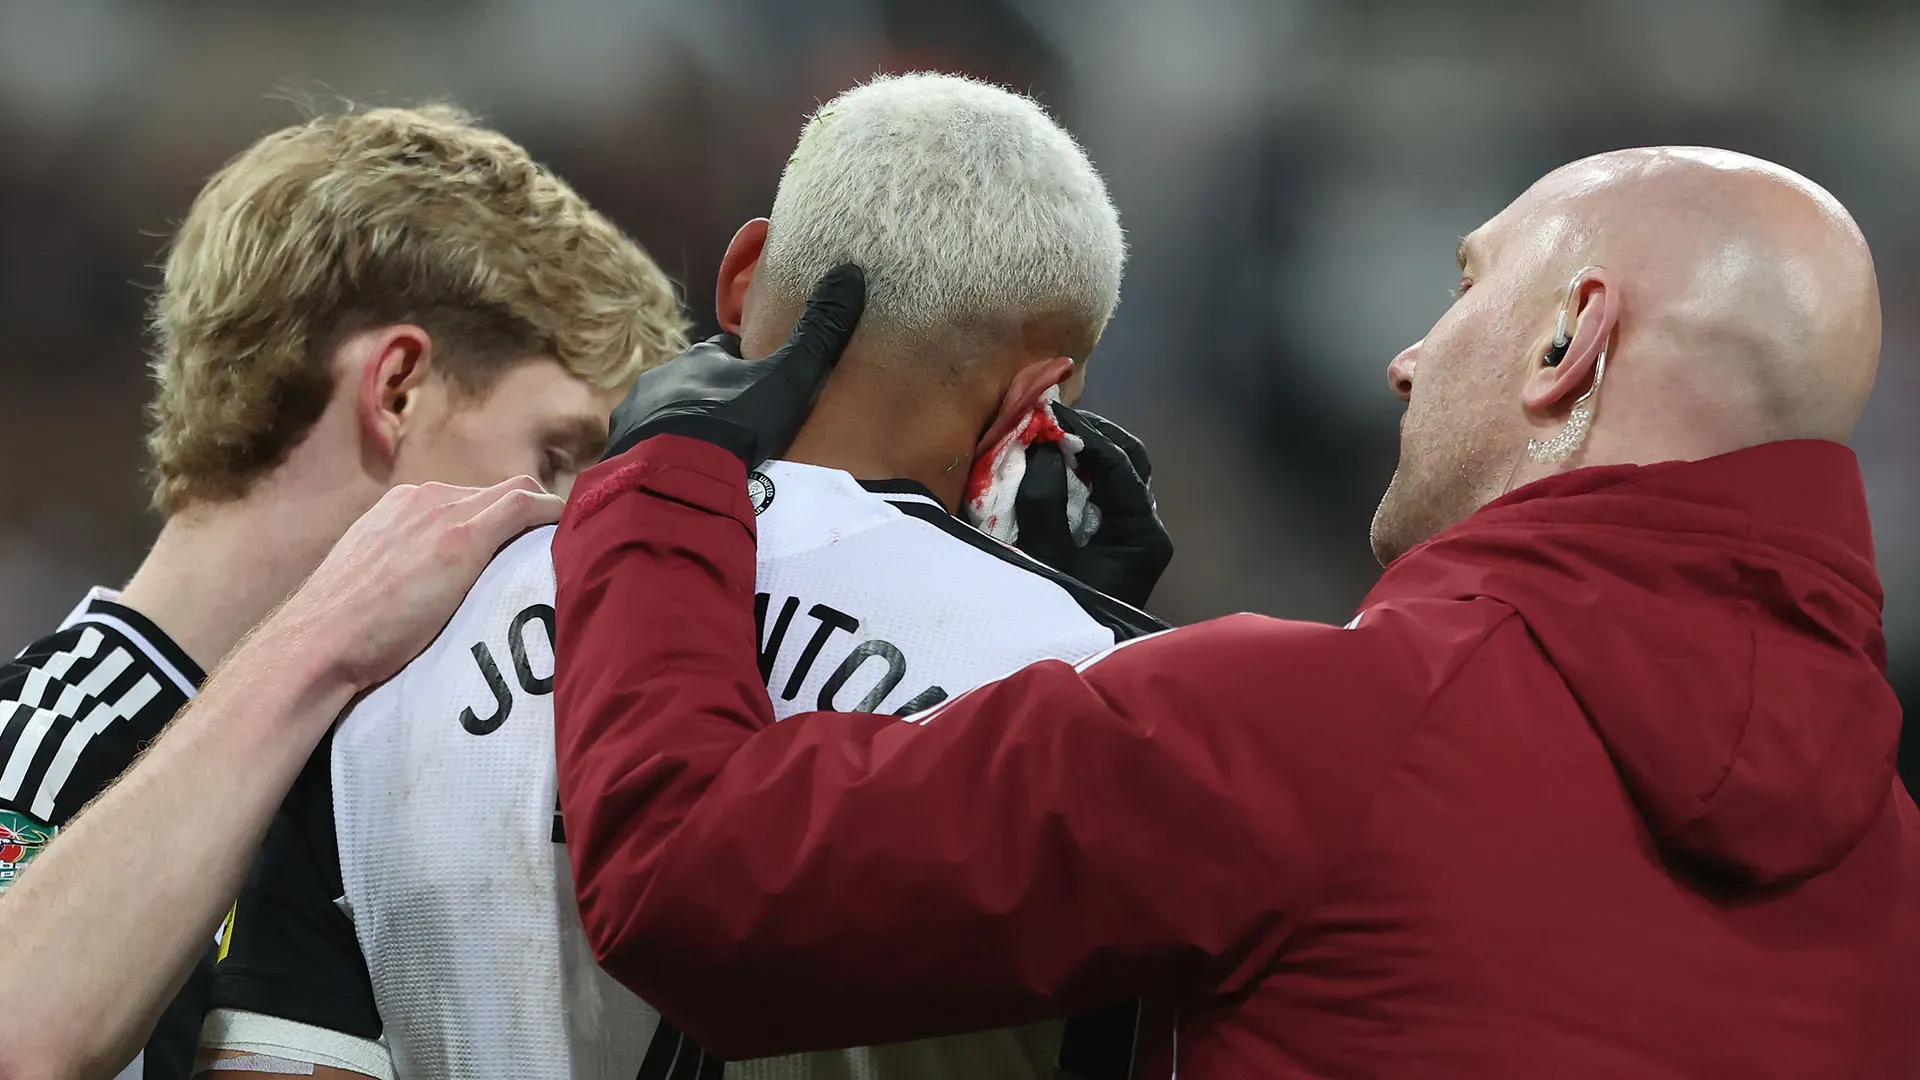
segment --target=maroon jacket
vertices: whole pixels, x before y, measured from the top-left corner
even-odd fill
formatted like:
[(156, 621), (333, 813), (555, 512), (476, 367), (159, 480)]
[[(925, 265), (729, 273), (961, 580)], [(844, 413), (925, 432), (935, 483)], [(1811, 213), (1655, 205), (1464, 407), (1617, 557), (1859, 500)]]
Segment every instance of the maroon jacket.
[(1141, 1076), (1219, 1077), (1898, 1078), (1920, 1077), (1920, 815), (1892, 771), (1900, 709), (1884, 678), (1880, 602), (1860, 477), (1845, 447), (1813, 442), (1771, 444), (1703, 462), (1577, 470), (1516, 491), (1393, 564), (1350, 629), (1237, 615), (1141, 640), (1089, 665), (1041, 662), (916, 718), (814, 713), (774, 725), (755, 652), (753, 516), (740, 463), (705, 444), (663, 436), (588, 474), (558, 535), (558, 752), (562, 799), (584, 922), (605, 967), (711, 1050), (730, 1057), (874, 1043), (1033, 1021), (1145, 995)]

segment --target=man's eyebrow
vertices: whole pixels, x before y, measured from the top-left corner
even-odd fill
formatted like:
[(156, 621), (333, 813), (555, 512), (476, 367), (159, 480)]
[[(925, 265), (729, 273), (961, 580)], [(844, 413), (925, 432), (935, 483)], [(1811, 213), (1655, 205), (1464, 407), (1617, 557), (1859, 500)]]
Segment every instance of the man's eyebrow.
[(1464, 272), (1466, 268), (1469, 253), (1468, 248), (1468, 237), (1464, 236), (1460, 238), (1456, 251), (1456, 258), (1459, 269)]
[(580, 418), (566, 422), (554, 432), (554, 441), (573, 455), (575, 462), (590, 463), (598, 459), (605, 448), (609, 433), (609, 424), (605, 421)]

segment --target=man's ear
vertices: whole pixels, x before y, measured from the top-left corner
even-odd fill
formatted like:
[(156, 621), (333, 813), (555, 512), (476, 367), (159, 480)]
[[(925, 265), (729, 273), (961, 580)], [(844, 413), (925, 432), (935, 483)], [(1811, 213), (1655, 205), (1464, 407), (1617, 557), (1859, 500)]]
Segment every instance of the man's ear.
[(723, 330), (734, 335), (740, 334), (749, 290), (768, 235), (769, 220), (765, 218), (757, 218), (747, 222), (736, 232), (723, 257), (717, 280), (715, 303), (717, 320)]
[(365, 358), (360, 370), (354, 407), (365, 446), (390, 468), (418, 410), (419, 392), (430, 371), (432, 358), (431, 338), (425, 330), (415, 325), (400, 324), (369, 332), (360, 342)]
[(1077, 406), (1084, 393), (1088, 364), (1086, 360), (1074, 362), (1067, 376), (1060, 383), (1061, 401), (1069, 407)]
[(1061, 383), (1072, 375), (1075, 369), (1075, 362), (1069, 357), (1054, 357), (1029, 362), (1017, 372), (1004, 393), (998, 409), (976, 447), (975, 456), (988, 452), (1017, 427), (1019, 423), (1037, 407), (1048, 389)]
[(1570, 340), (1563, 353), (1556, 351), (1552, 333), (1538, 345), (1531, 357), (1531, 368), (1523, 390), (1523, 404), (1531, 414), (1561, 420), (1591, 385), (1599, 358), (1616, 331), (1620, 315), (1619, 290), (1613, 287), (1604, 268), (1590, 268), (1575, 283), (1568, 293)]

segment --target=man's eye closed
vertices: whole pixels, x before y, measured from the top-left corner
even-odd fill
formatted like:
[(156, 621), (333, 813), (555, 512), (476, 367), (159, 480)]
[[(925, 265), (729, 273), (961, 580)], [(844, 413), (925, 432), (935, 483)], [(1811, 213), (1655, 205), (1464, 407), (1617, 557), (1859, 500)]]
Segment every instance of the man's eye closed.
[(1450, 294), (1453, 299), (1457, 300), (1464, 296), (1474, 284), (1473, 280), (1469, 277), (1462, 276), (1458, 284)]

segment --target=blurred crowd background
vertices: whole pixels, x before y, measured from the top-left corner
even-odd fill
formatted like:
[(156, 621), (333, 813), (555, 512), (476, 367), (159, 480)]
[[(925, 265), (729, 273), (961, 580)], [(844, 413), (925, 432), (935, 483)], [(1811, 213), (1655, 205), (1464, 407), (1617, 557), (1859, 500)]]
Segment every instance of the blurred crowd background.
[(1829, 187), (1856, 213), (1877, 255), (1886, 310), (1885, 354), (1876, 398), (1856, 439), (1873, 501), (1894, 679), (1908, 702), (1920, 701), (1920, 313), (1909, 300), (1920, 280), (1920, 4), (1863, 0), (898, 0), (466, 0), (152, 3), (147, 0), (0, 0), (0, 455), (0, 647), (16, 648), (57, 620), (90, 584), (123, 581), (156, 531), (143, 474), (144, 308), (162, 242), (207, 174), (257, 136), (342, 99), (382, 105), (452, 98), (527, 145), (646, 246), (683, 285), (690, 309), (710, 329), (713, 273), (734, 227), (766, 210), (801, 120), (819, 101), (875, 72), (932, 68), (970, 73), (1033, 93), (1077, 133), (1107, 178), (1132, 246), (1121, 309), (1096, 354), (1087, 402), (1141, 432), (1156, 454), (1156, 486), (1180, 549), (1155, 606), (1178, 623), (1241, 609), (1343, 622), (1375, 578), (1366, 525), (1395, 463), (1398, 405), (1384, 366), (1446, 307), (1456, 241), (1552, 166), (1595, 151), (1651, 143), (1717, 144), (1779, 160)]

